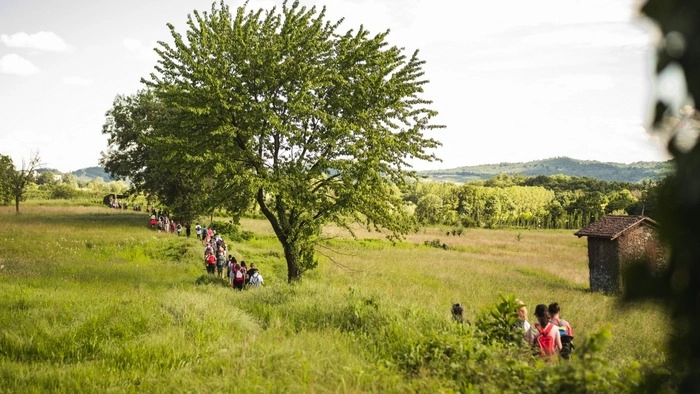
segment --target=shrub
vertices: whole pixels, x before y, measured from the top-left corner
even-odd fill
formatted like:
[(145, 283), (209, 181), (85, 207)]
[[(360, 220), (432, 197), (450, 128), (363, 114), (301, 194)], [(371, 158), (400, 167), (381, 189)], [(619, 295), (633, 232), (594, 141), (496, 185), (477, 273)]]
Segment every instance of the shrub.
[(50, 199), (71, 199), (79, 197), (81, 194), (78, 190), (66, 184), (59, 184), (53, 185), (50, 189)]
[(522, 344), (523, 340), (522, 331), (513, 328), (518, 320), (516, 310), (516, 297), (512, 295), (505, 296), (500, 294), (501, 302), (492, 307), (482, 311), (478, 316), (475, 322), (477, 328), (480, 336), (488, 343), (497, 343), (503, 345), (517, 345)]
[(219, 221), (213, 221), (209, 226), (219, 234), (228, 236), (232, 241), (238, 241), (236, 242), (246, 241), (252, 239), (254, 235), (251, 231), (241, 231), (238, 225), (233, 224), (231, 221), (227, 222)]

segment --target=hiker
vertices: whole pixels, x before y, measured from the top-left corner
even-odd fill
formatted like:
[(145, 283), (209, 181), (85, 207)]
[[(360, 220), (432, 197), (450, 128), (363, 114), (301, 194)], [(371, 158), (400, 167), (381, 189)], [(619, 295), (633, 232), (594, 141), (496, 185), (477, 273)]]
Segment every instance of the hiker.
[(231, 277), (230, 281), (233, 288), (240, 291), (243, 290), (244, 281), (244, 277), (240, 264), (236, 263), (231, 273)]
[(463, 321), (463, 308), (461, 304), (462, 303), (454, 303), (451, 308), (451, 312), (453, 320), (458, 323), (462, 323)]
[(516, 308), (515, 306), (515, 312), (517, 315), (517, 319), (516, 323), (511, 327), (515, 330), (519, 330), (523, 334), (523, 338), (527, 339), (527, 334), (530, 330), (531, 326), (528, 320), (527, 313), (527, 308), (525, 303), (519, 299), (515, 299)]
[(241, 269), (243, 273), (244, 281), (244, 286), (248, 284), (249, 282), (249, 278), (248, 269), (245, 261), (241, 261), (240, 266), (241, 264)]
[(215, 275), (216, 263), (217, 260), (214, 254), (207, 254), (205, 259), (206, 261), (206, 265), (207, 273), (211, 275)]
[(211, 244), (207, 243), (204, 250), (205, 257), (211, 254), (214, 254), (214, 250)]
[(227, 264), (227, 276), (226, 276), (230, 281), (231, 276), (231, 272), (237, 263), (236, 257), (231, 254), (228, 255)]
[(547, 305), (543, 304), (538, 304), (535, 309), (535, 315), (537, 321), (528, 332), (527, 338), (530, 343), (539, 350), (539, 354), (544, 358), (549, 360), (561, 350), (562, 346), (561, 339), (558, 328), (550, 322), (550, 318)]
[(250, 263), (250, 266), (247, 271), (248, 275), (251, 276), (256, 272), (258, 271), (254, 263)]
[(196, 238), (198, 239), (202, 239), (201, 237), (202, 231), (202, 227), (199, 222), (196, 222), (195, 229)]
[(257, 287), (265, 285), (264, 284), (264, 280), (258, 269), (256, 268), (254, 263), (251, 263), (248, 271), (249, 283), (248, 281), (249, 286), (253, 287)]
[(548, 306), (548, 311), (551, 317), (551, 322), (558, 328), (561, 338), (562, 348), (559, 355), (564, 359), (569, 359), (569, 358), (574, 347), (573, 344), (574, 335), (570, 323), (560, 317), (560, 305), (555, 301)]
[(216, 270), (217, 276), (223, 278), (223, 273), (224, 265), (226, 261), (226, 256), (223, 248), (219, 247), (216, 254)]

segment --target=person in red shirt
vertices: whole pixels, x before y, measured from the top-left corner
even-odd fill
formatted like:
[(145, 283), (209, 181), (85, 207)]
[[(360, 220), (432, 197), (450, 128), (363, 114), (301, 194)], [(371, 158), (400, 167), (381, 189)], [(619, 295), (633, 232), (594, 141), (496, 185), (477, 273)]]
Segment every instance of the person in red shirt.
[(206, 264), (207, 272), (209, 274), (214, 275), (216, 270), (216, 262), (217, 260), (214, 254), (207, 254), (206, 259), (207, 266)]

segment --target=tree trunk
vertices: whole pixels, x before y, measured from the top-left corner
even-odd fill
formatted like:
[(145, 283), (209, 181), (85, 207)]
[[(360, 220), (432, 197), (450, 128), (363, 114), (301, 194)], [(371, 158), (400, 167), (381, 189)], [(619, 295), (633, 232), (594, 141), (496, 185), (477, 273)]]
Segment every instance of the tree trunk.
[(286, 261), (288, 270), (288, 283), (297, 282), (300, 280), (299, 261), (298, 262), (299, 257), (294, 253), (295, 247), (287, 242), (282, 242)]
[(20, 198), (20, 197), (16, 195), (15, 198), (15, 202), (16, 214), (19, 214)]
[(276, 235), (283, 247), (288, 270), (288, 282), (291, 283), (300, 280), (299, 259), (300, 257), (296, 251), (296, 245), (295, 245), (289, 241), (289, 235), (285, 230), (277, 217), (268, 207), (265, 201), (263, 188), (259, 188), (256, 198), (261, 210), (264, 215), (268, 220)]

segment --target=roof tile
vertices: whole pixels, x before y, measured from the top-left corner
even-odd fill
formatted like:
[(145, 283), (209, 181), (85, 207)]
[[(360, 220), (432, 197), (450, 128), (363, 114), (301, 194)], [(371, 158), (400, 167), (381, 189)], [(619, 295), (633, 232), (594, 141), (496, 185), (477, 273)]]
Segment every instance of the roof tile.
[(657, 222), (647, 217), (643, 216), (611, 215), (606, 215), (597, 221), (593, 222), (573, 234), (579, 237), (586, 236), (600, 238), (606, 238), (612, 240), (634, 227), (644, 223), (655, 227), (658, 226)]

